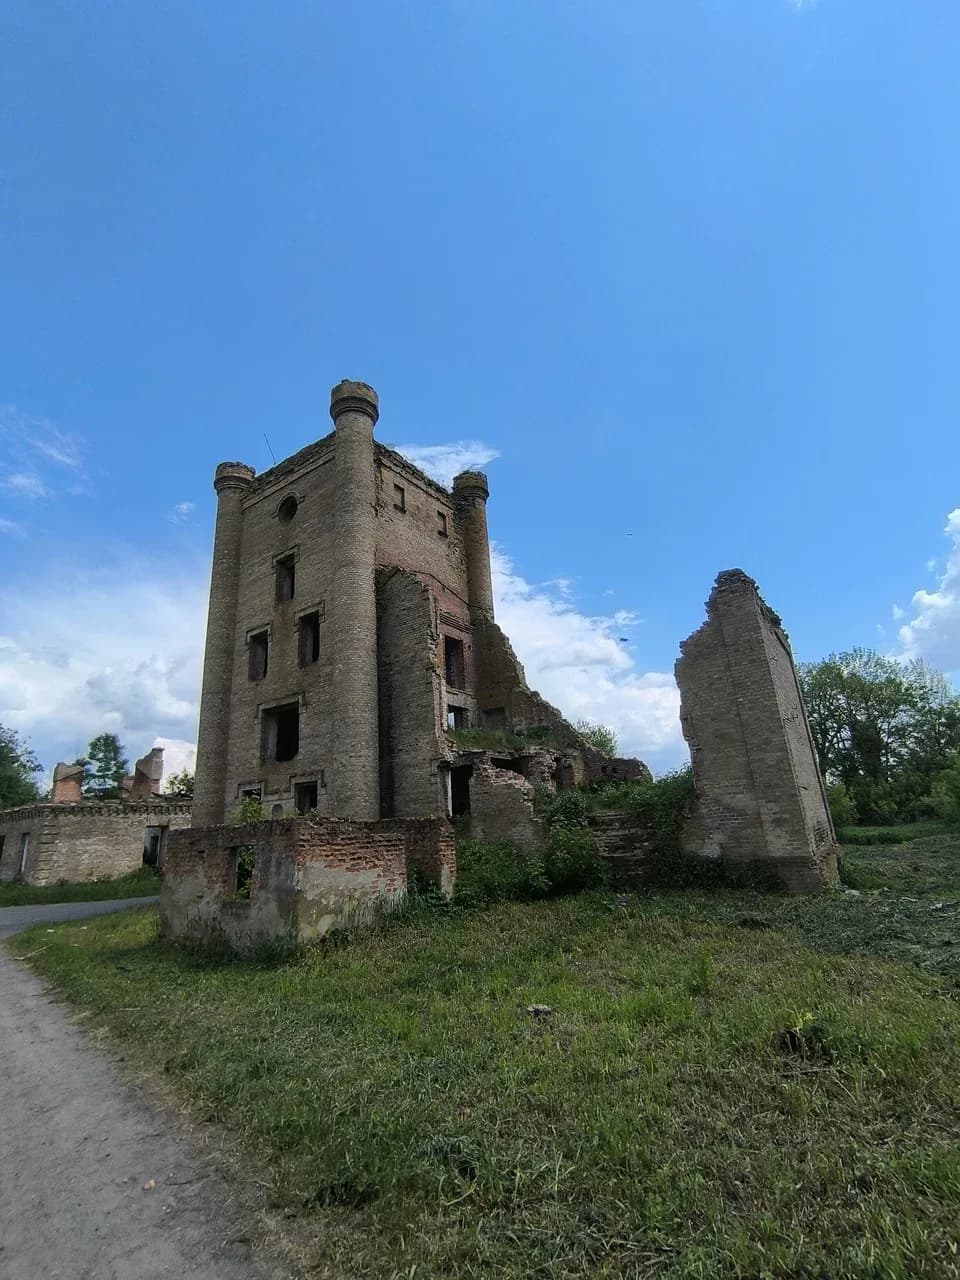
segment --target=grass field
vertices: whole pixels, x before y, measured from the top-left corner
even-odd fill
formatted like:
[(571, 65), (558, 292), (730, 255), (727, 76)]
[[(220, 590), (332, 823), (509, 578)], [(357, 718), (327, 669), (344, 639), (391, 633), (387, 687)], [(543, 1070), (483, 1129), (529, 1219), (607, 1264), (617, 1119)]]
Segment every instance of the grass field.
[(56, 885), (32, 886), (20, 883), (0, 883), (0, 907), (68, 902), (110, 900), (141, 896), (151, 896), (159, 893), (160, 879), (152, 869), (146, 867), (141, 870), (121, 878), (76, 884), (67, 883)]
[(849, 850), (844, 874), (861, 888), (805, 901), (731, 892), (627, 897), (599, 894), (446, 915), (423, 909), (370, 935), (315, 949), (284, 963), (199, 959), (156, 943), (154, 912), (126, 913), (15, 939), (17, 952), (44, 946), (31, 962), (86, 1014), (84, 1025), (104, 1027), (153, 1070), (162, 1068), (196, 1119), (216, 1123), (241, 1138), (249, 1163), (293, 1222), (312, 1277), (615, 1277), (872, 1280), (959, 1276), (960, 1172), (960, 838), (933, 837), (912, 844)]

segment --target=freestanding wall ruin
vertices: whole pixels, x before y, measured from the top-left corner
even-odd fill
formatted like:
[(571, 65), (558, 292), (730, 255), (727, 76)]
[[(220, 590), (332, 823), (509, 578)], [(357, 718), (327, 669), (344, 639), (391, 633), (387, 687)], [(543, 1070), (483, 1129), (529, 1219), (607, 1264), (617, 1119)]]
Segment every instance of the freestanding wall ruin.
[(761, 872), (764, 878), (791, 892), (819, 891), (836, 878), (836, 840), (790, 647), (777, 615), (762, 601), (755, 582), (739, 569), (720, 573), (707, 604), (707, 621), (683, 643), (675, 673), (681, 694), (681, 724), (692, 758), (697, 807), (687, 838), (692, 851), (722, 859), (732, 866)]

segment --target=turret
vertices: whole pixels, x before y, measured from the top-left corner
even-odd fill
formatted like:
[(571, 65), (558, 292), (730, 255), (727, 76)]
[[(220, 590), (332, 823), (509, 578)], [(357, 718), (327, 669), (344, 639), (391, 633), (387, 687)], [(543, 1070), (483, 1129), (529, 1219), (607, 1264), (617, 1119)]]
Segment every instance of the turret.
[(375, 581), (376, 489), (373, 429), (379, 415), (377, 393), (365, 383), (345, 380), (332, 389), (330, 411), (335, 427), (335, 559), (331, 610), (328, 616), (332, 625), (334, 649), (332, 685), (334, 726), (331, 764), (332, 812), (339, 817), (372, 820), (380, 818), (377, 632)]
[(453, 479), (453, 496), (455, 515), (459, 525), (464, 545), (467, 568), (470, 612), (474, 622), (483, 619), (493, 621), (494, 611), (489, 544), (486, 519), (486, 507), (489, 491), (486, 475), (477, 471), (464, 471)]
[(218, 498), (203, 674), (192, 821), (195, 826), (217, 825), (224, 822), (226, 797), (227, 757), (242, 527), (242, 499), (254, 481), (255, 471), (242, 463), (224, 462), (215, 469), (214, 486)]

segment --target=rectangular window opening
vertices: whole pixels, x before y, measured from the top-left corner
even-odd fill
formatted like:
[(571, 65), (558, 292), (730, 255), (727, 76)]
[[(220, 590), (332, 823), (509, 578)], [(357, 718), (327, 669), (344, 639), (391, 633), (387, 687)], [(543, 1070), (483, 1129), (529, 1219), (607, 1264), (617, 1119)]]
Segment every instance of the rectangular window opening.
[(248, 678), (252, 681), (260, 681), (266, 677), (268, 666), (268, 651), (269, 645), (268, 632), (264, 630), (250, 636), (248, 642)]
[(142, 861), (143, 865), (158, 869), (161, 864), (161, 845), (164, 828), (156, 826), (151, 826), (145, 828), (143, 840), (143, 854)]
[(472, 772), (472, 766), (457, 766), (450, 769), (450, 802), (451, 818), (465, 817), (470, 814), (470, 779)]
[(463, 641), (449, 636), (444, 636), (444, 654), (445, 676), (447, 685), (453, 688), (460, 689), (465, 688), (464, 671), (464, 648)]
[(438, 521), (438, 527), (437, 531), (440, 537), (447, 537), (448, 535), (447, 515), (442, 511), (437, 511)]
[(405, 491), (404, 487), (398, 484), (394, 484), (394, 509), (400, 512), (406, 512)]
[(299, 750), (299, 703), (293, 703), (264, 710), (262, 718), (262, 760), (267, 761), (286, 762), (295, 758)]
[(304, 667), (310, 665), (318, 661), (320, 650), (320, 615), (318, 610), (302, 616), (299, 620), (299, 666)]
[(316, 809), (318, 802), (318, 783), (314, 781), (295, 784), (295, 806), (298, 814), (305, 814)]
[(292, 554), (276, 560), (276, 600), (279, 604), (294, 598), (295, 590), (295, 580), (296, 560)]
[(230, 867), (228, 873), (228, 894), (235, 900), (251, 900), (253, 874), (256, 858), (257, 846), (248, 844), (234, 847), (230, 851)]
[(466, 708), (459, 706), (448, 706), (447, 713), (447, 728), (455, 730), (468, 728), (467, 712)]

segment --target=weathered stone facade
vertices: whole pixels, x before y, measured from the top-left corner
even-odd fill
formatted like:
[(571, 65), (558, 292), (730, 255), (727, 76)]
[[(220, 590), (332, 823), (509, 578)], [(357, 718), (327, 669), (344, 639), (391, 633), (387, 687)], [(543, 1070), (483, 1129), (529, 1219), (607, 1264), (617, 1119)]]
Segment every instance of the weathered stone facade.
[(167, 832), (190, 825), (190, 803), (185, 801), (86, 801), (75, 803), (42, 803), (0, 812), (0, 881), (20, 879), (31, 885), (94, 881), (126, 875), (139, 869), (145, 860), (162, 862)]
[(198, 750), (193, 824), (204, 827), (229, 821), (246, 794), (256, 794), (271, 818), (308, 811), (358, 820), (449, 814), (452, 770), (459, 761), (447, 727), (543, 733), (576, 757), (575, 780), (643, 776), (645, 767), (635, 761), (611, 761), (585, 744), (560, 713), (528, 688), (522, 669), (494, 618), (486, 512), (488, 489), (485, 475), (464, 471), (447, 491), (372, 436), (380, 409), (375, 391), (361, 382), (343, 382), (330, 395), (335, 431), (260, 476), (241, 463), (221, 463), (215, 474), (218, 506)]
[(681, 694), (681, 723), (692, 757), (697, 806), (687, 837), (688, 850), (710, 857), (722, 857), (730, 866), (755, 870), (788, 891), (811, 892), (822, 888), (836, 879), (836, 840), (789, 644), (779, 619), (761, 598), (754, 581), (738, 569), (720, 573), (707, 604), (707, 622), (682, 644), (676, 675)]
[[(455, 876), (455, 854), (452, 829), (444, 819), (361, 822), (313, 817), (178, 832), (169, 839), (161, 896), (161, 915), (163, 935), (177, 942), (245, 951), (279, 942), (314, 941), (334, 929), (361, 926), (402, 899), (413, 872), (449, 896)], [(242, 860), (245, 853), (250, 864), (245, 880)]]

